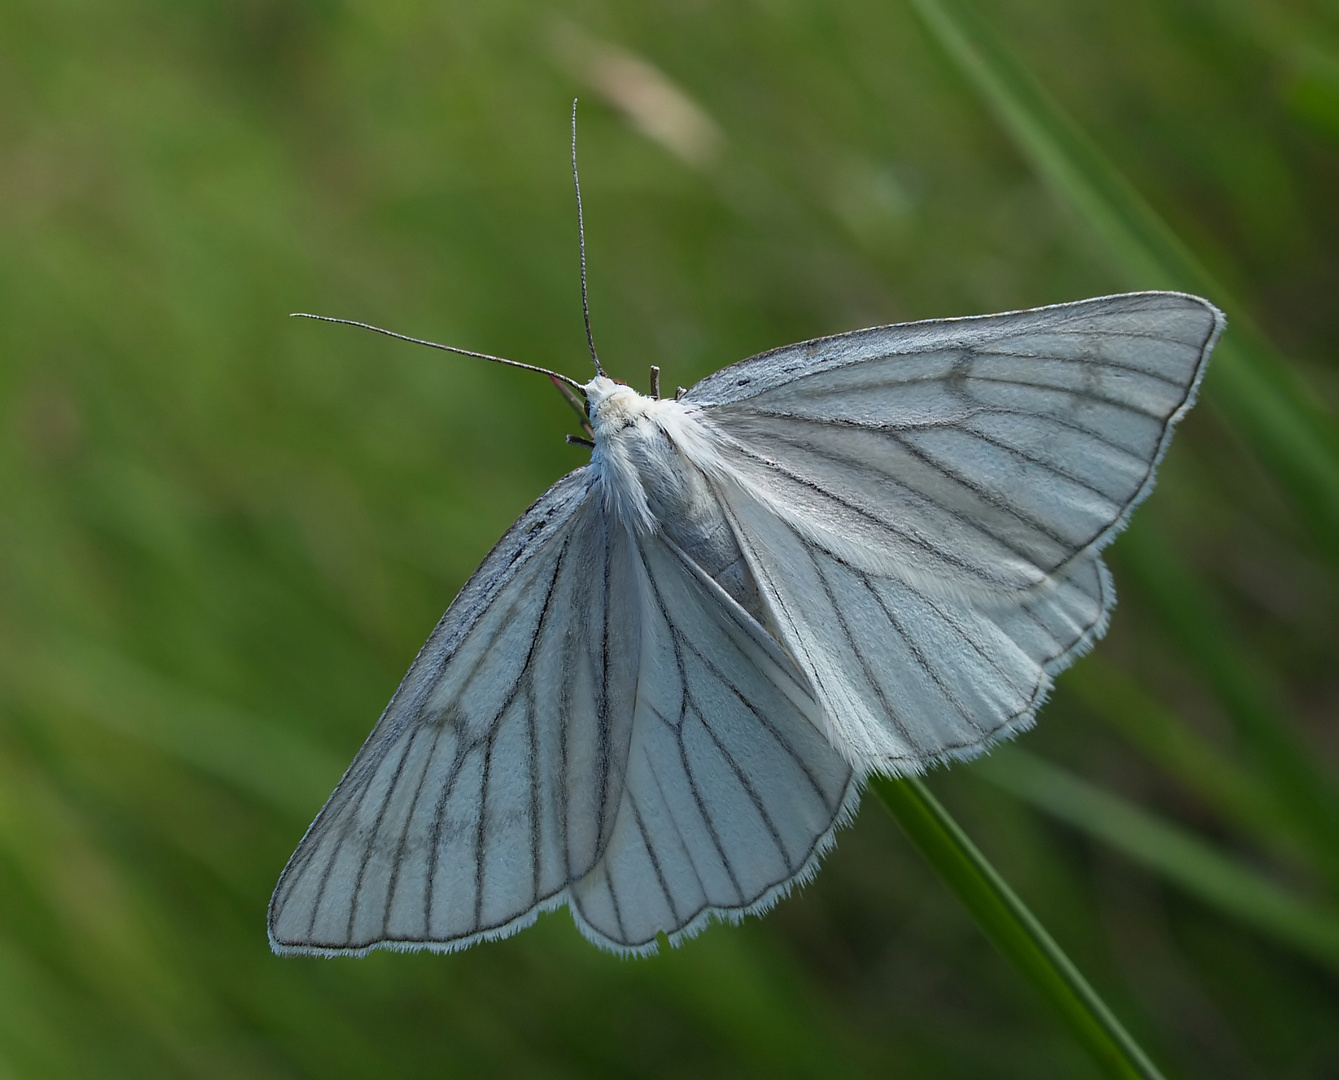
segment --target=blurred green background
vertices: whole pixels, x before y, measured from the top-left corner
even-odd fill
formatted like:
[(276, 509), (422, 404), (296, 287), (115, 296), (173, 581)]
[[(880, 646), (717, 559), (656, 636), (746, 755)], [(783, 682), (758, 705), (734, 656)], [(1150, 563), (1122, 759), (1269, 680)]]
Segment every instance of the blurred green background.
[(1005, 964), (873, 797), (814, 882), (767, 915), (648, 960), (620, 961), (585, 944), (562, 911), (512, 939), (452, 956), (378, 954), (362, 961), (277, 960), (265, 944), (264, 907), (279, 871), (448, 601), (510, 520), (587, 452), (562, 443), (573, 416), (544, 379), (284, 316), (299, 309), (361, 320), (586, 376), (567, 147), (570, 100), (579, 95), (593, 323), (606, 367), (642, 388), (654, 362), (671, 388), (780, 343), (877, 323), (1023, 307), (1144, 286), (1199, 290), (1230, 312), (1229, 336), (1146, 504), (1110, 555), (1122, 599), (1106, 642), (1063, 679), (1036, 732), (978, 765), (934, 773), (929, 783), (1171, 1077), (1318, 1077), (1339, 1075), (1339, 603), (1339, 461), (1330, 409), (1339, 389), (1339, 10), (1309, 0), (1044, 0), (963, 8), (938, 0), (480, 4), (394, 0), (6, 0), (0, 22), (0, 1075), (310, 1077), (501, 1075), (1089, 1077), (1095, 1068), (1026, 982)]

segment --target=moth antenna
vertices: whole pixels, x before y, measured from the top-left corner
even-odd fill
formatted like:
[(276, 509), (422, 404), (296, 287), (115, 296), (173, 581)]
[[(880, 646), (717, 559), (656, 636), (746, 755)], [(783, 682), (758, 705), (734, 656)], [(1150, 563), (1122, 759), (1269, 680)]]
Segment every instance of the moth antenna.
[(686, 388), (679, 386), (676, 391), (675, 398), (676, 402), (677, 401), (681, 400), (687, 392)]
[(656, 400), (660, 399), (660, 377), (661, 369), (657, 364), (650, 367), (650, 377), (651, 397)]
[(602, 376), (606, 374), (599, 360), (592, 334), (588, 298), (587, 271), (584, 235), (584, 221), (577, 163), (576, 121), (577, 115), (577, 99), (573, 100), (571, 130), (571, 156), (578, 222), (581, 290), (584, 322), (589, 349), (597, 374)]
[(583, 387), (572, 378), (539, 366), (453, 346), (446, 345), (398, 333), (360, 321), (308, 313), (294, 312), (289, 317), (299, 317), (357, 327), (400, 340), (440, 350), (481, 359), (543, 374), (566, 385), (584, 398), (585, 394)]

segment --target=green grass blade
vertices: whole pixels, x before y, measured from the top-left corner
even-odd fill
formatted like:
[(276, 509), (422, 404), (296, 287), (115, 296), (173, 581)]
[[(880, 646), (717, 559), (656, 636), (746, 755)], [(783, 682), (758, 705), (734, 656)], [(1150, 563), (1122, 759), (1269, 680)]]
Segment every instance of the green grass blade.
[(1162, 1075), (1040, 923), (920, 780), (873, 777), (870, 786), (953, 893), (957, 896), (996, 947), (1041, 992), (1109, 1077), (1153, 1079)]
[(1004, 747), (973, 766), (975, 772), (1018, 797), (1098, 839), (1148, 867), (1191, 894), (1333, 970), (1339, 971), (1339, 914), (1313, 907), (1211, 848), (1207, 843), (1106, 791), (1015, 747)]
[(1184, 289), (1206, 294), (1228, 312), (1231, 331), (1217, 349), (1207, 382), (1211, 398), (1234, 427), (1287, 488), (1324, 549), (1339, 561), (1339, 452), (1333, 422), (1310, 389), (1278, 355), (1246, 314), (1108, 159), (1009, 52), (987, 24), (960, 0), (912, 0), (913, 8), (1036, 170), (1102, 240), (1116, 267), (1132, 287)]

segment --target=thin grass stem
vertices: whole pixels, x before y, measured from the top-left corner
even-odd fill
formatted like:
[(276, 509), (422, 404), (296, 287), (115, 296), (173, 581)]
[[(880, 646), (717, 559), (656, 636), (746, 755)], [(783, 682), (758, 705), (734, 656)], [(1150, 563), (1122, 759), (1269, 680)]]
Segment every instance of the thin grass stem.
[(1162, 1074), (1039, 921), (920, 780), (874, 777), (870, 785), (899, 824), (989, 938), (1022, 975), (1032, 983), (1109, 1077), (1158, 1080)]

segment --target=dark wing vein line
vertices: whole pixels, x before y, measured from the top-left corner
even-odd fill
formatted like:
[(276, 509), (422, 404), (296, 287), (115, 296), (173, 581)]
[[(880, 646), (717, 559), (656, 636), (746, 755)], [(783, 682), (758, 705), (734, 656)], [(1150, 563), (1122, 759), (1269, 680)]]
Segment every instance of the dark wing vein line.
[[(904, 446), (904, 440), (897, 437), (910, 433), (953, 431), (967, 435), (1010, 455), (1027, 464), (1035, 466), (1119, 505), (1128, 496), (1097, 487), (1087, 480), (1056, 462), (1043, 459), (969, 425), (982, 416), (1035, 416), (1019, 410), (981, 408), (973, 408), (970, 416), (942, 421), (924, 421), (893, 425), (843, 417), (821, 418), (777, 410), (758, 410), (754, 415), (783, 420), (796, 425), (810, 424), (820, 428), (846, 429), (891, 436)], [(1104, 438), (1097, 433), (1080, 425), (1063, 422), (1059, 418), (1048, 416), (1048, 420), (1077, 433), (1081, 433), (1142, 464), (1145, 457)]]
[[(782, 434), (773, 434), (772, 438), (789, 444), (796, 449), (839, 465), (874, 472), (926, 506), (947, 514), (963, 525), (990, 539), (1019, 558), (1027, 561), (1048, 576), (1072, 558), (1072, 554), (1051, 567), (1037, 566), (1034, 554), (1022, 549), (1005, 536), (1000, 535), (962, 511), (937, 501), (893, 474), (870, 463), (859, 461), (826, 448)], [(1105, 532), (1106, 526), (1085, 542), (1077, 543), (1056, 532), (1045, 522), (1034, 515), (1027, 514), (997, 493), (979, 485), (936, 459), (929, 453), (905, 440), (894, 436), (894, 441), (909, 455), (967, 491), (996, 510), (1015, 519), (1064, 549), (1074, 549), (1074, 553), (1083, 551)], [(875, 515), (869, 515), (875, 520), (883, 521)], [(828, 498), (837, 498), (828, 491)], [(1096, 494), (1102, 494), (1090, 488)]]
[[(1142, 462), (1147, 455), (1134, 448), (1113, 441), (1106, 433), (1055, 413), (1044, 413), (972, 401), (967, 407), (970, 415), (942, 420), (909, 421), (904, 423), (885, 423), (842, 417), (829, 417), (806, 414), (775, 408), (751, 408), (747, 415), (835, 429), (855, 429), (888, 434), (950, 430), (961, 430), (965, 420), (975, 420), (986, 417), (1014, 417), (1032, 419), (1043, 416), (1047, 423), (1091, 439), (1116, 452)], [(1165, 424), (1165, 417), (1139, 412), (1150, 419)], [(985, 438), (978, 429), (972, 428), (969, 433)]]
[(651, 585), (653, 598), (660, 616), (671, 629), (671, 642), (674, 652), (675, 667), (678, 673), (682, 692), (679, 723), (675, 729), (675, 736), (682, 767), (690, 788), (691, 797), (707, 829), (713, 844), (739, 897), (741, 904), (745, 902), (744, 891), (726, 852), (715, 822), (708, 809), (692, 767), (682, 735), (682, 730), (687, 717), (691, 699), (688, 690), (688, 681), (680, 636), (674, 632), (673, 622), (658, 588), (656, 587), (644, 552), (639, 552), (646, 579)]
[[(863, 507), (822, 487), (815, 482), (772, 458), (755, 451), (743, 442), (736, 441), (733, 448), (755, 462), (783, 476), (792, 482), (833, 502), (882, 530), (889, 532), (913, 546), (984, 582), (989, 586), (1007, 591), (1015, 588), (1013, 583), (1001, 578), (993, 578), (983, 573), (979, 567), (963, 559), (950, 550), (933, 544), (928, 539), (899, 528), (873, 514)], [(911, 491), (912, 496), (920, 497), (918, 493)]]
[(888, 698), (883, 685), (873, 671), (865, 654), (860, 648), (851, 632), (846, 616), (816, 555), (805, 542), (804, 537), (788, 523), (784, 523), (800, 543), (810, 561), (823, 588), (844, 640), (860, 666), (866, 682), (875, 693), (888, 719), (909, 747), (918, 750), (922, 749), (901, 717), (899, 710)]

